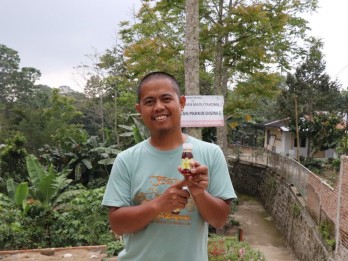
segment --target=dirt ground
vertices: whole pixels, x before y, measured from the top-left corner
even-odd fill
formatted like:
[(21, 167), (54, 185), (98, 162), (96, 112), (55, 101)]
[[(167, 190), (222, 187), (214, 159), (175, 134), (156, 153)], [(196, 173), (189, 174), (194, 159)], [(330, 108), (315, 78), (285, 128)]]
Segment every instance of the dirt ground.
[(267, 261), (298, 261), (293, 252), (287, 245), (283, 239), (279, 231), (275, 226), (271, 216), (267, 212), (259, 201), (251, 197), (243, 195), (238, 195), (240, 202), (237, 213), (233, 214), (233, 218), (239, 222), (243, 231), (243, 240), (249, 243), (252, 248), (258, 250), (263, 253)]
[(106, 251), (106, 246), (92, 246), (92, 247), (54, 248), (50, 249), (19, 251), (0, 251), (0, 261), (12, 261), (16, 260), (25, 261), (55, 261), (59, 260), (70, 261), (83, 261), (87, 260), (106, 261), (116, 261), (116, 257), (111, 258), (107, 258)]

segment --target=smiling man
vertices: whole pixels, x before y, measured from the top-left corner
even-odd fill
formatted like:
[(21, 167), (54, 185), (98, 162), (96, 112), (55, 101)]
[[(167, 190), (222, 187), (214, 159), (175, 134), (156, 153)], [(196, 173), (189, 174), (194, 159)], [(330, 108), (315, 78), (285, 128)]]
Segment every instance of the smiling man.
[[(229, 203), (231, 199), (236, 197), (230, 178), (225, 158), (221, 150), (217, 145), (205, 142), (189, 136), (183, 133), (180, 124), (182, 111), (186, 101), (185, 97), (180, 95), (179, 85), (173, 76), (164, 72), (154, 72), (145, 76), (140, 82), (138, 88), (138, 101), (136, 108), (150, 133), (150, 138), (120, 153), (115, 160), (106, 189), (102, 204), (109, 207), (109, 218), (111, 227), (114, 233), (124, 236), (125, 248), (118, 256), (119, 261), (131, 260), (152, 261), (172, 261), (176, 260), (185, 261), (208, 261), (207, 245), (208, 235), (208, 224), (218, 228), (223, 226), (227, 220), (230, 209)], [(180, 165), (183, 143), (192, 143), (194, 159), (192, 166), (192, 176), (184, 178)], [(172, 212), (177, 209), (182, 209), (178, 215)], [(182, 188), (187, 186), (188, 190)]]

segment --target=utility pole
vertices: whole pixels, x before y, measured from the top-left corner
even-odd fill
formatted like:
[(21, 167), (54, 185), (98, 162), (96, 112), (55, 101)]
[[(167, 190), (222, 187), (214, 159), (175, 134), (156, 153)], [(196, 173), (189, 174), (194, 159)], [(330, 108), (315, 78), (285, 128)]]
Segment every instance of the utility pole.
[(300, 147), (299, 133), (298, 116), (297, 100), (298, 96), (296, 94), (294, 98), (295, 104), (295, 116), (296, 132), (296, 138), (297, 142), (296, 147), (297, 145), (296, 153), (296, 157), (298, 162), (300, 162), (299, 157), (299, 145)]
[[(200, 95), (199, 80), (199, 0), (186, 0), (186, 18), (185, 41), (185, 95)], [(202, 138), (201, 129), (197, 128), (188, 128), (188, 134), (197, 138)]]

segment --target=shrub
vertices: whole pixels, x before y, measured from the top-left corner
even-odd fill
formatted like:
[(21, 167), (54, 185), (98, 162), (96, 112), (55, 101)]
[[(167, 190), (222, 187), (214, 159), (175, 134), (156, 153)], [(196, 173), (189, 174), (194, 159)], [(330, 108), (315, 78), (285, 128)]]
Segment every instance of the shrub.
[(108, 216), (108, 209), (102, 206), (101, 203), (104, 191), (104, 188), (96, 188), (98, 189), (86, 190), (79, 194), (76, 198), (72, 200), (64, 211), (56, 213), (56, 221), (53, 226), (54, 236), (53, 234), (54, 245), (60, 246), (75, 245), (89, 245), (106, 244), (114, 239), (109, 227)]
[(31, 224), (31, 220), (27, 217), (22, 215), (22, 211), (14, 206), (12, 202), (9, 199), (9, 198), (0, 193), (0, 249), (4, 250), (13, 249), (27, 248), (32, 247), (37, 247), (32, 244), (31, 235), (35, 228)]
[(23, 212), (20, 208), (15, 206), (13, 202), (6, 196), (0, 193), (0, 249), (5, 250), (53, 247), (59, 247), (89, 245), (109, 245), (110, 251), (118, 253), (123, 247), (123, 243), (116, 240), (109, 227), (108, 216), (108, 209), (100, 205), (105, 188), (98, 188), (91, 190), (84, 190), (75, 198), (70, 202), (65, 205), (60, 205), (59, 208), (49, 209), (43, 207), (38, 201), (30, 202), (30, 207), (27, 213)]
[(226, 236), (210, 235), (208, 243), (208, 249), (209, 261), (214, 261), (237, 260), (243, 260), (248, 261), (246, 260), (262, 261), (266, 260), (262, 253), (258, 251), (253, 250), (246, 242), (239, 242), (236, 237)]

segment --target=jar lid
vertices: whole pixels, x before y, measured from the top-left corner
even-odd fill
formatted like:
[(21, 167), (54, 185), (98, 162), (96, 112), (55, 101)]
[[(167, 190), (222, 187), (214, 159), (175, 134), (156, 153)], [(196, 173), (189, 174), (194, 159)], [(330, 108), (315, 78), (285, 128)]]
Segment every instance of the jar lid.
[(183, 149), (191, 149), (192, 151), (193, 145), (190, 143), (184, 143), (183, 145)]

